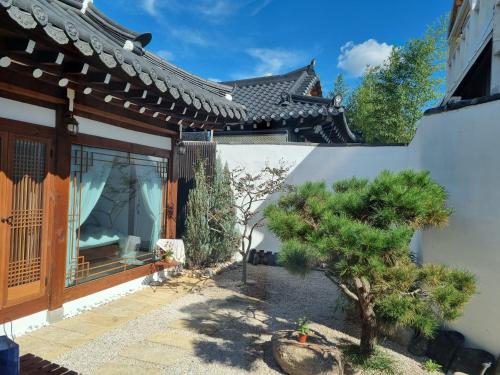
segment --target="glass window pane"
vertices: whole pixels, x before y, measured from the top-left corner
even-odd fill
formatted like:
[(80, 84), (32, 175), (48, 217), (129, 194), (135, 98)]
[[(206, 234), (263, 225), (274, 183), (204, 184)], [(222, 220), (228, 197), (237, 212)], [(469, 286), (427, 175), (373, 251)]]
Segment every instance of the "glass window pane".
[(162, 205), (168, 168), (168, 160), (149, 156), (81, 146), (74, 146), (72, 152), (71, 182), (68, 243), (68, 256), (66, 285), (71, 286), (152, 262), (154, 246), (161, 235), (163, 218)]

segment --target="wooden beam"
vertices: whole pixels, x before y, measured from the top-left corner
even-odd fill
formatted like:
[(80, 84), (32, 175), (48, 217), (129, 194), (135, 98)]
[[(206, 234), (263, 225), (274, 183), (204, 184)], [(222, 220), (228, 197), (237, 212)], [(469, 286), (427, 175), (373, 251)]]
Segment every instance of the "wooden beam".
[(15, 39), (7, 39), (6, 41), (6, 45), (7, 49), (11, 51), (23, 53), (32, 54), (35, 48), (36, 44), (36, 42), (30, 39), (26, 38), (17, 38)]
[(131, 85), (130, 83), (123, 81), (125, 82), (110, 82), (110, 85), (109, 83), (108, 87), (111, 91), (128, 93), (130, 91)]
[(132, 99), (146, 99), (148, 92), (147, 90), (143, 90), (139, 89), (140, 90), (134, 89), (128, 91), (126, 97)]
[(35, 91), (18, 86), (8, 83), (0, 81), (0, 91), (4, 91), (12, 93), (18, 95), (22, 97), (27, 97), (27, 98), (40, 100), (52, 104), (64, 104), (66, 103), (64, 99), (45, 94), (37, 91)]
[(97, 109), (80, 103), (75, 103), (75, 111), (83, 114), (92, 116), (92, 115), (111, 122), (111, 124), (115, 123), (119, 125), (128, 125), (143, 130), (147, 130), (147, 132), (160, 134), (171, 137), (178, 135), (175, 131), (163, 128), (132, 119), (126, 116), (119, 115), (102, 110)]
[(108, 73), (100, 73), (92, 72), (87, 75), (89, 84), (90, 83), (99, 84), (109, 84), (109, 83), (111, 79), (111, 75)]
[(63, 72), (69, 74), (81, 75), (85, 75), (87, 74), (89, 69), (89, 65), (87, 63), (81, 62), (70, 62), (72, 63), (68, 63), (64, 64), (63, 68)]
[(54, 51), (37, 51), (35, 54), (34, 58), (38, 63), (43, 64), (49, 64), (60, 65), (63, 63), (65, 56), (63, 53)]

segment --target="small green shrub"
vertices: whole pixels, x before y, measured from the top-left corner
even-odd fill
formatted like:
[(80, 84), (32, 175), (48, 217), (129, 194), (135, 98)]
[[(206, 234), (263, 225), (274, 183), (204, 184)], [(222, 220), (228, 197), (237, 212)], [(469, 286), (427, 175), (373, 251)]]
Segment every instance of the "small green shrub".
[(442, 370), (442, 366), (431, 359), (427, 359), (422, 365), (424, 369), (430, 373), (436, 372)]
[(297, 332), (302, 335), (308, 335), (310, 331), (309, 324), (309, 322), (307, 318), (303, 317), (304, 318), (300, 318), (297, 325)]
[(363, 371), (372, 372), (375, 374), (380, 374), (395, 375), (397, 374), (395, 362), (387, 353), (377, 348), (373, 352), (371, 355), (367, 356), (361, 353), (359, 346), (355, 345), (349, 345), (341, 348), (346, 362), (350, 365), (356, 368), (362, 369)]

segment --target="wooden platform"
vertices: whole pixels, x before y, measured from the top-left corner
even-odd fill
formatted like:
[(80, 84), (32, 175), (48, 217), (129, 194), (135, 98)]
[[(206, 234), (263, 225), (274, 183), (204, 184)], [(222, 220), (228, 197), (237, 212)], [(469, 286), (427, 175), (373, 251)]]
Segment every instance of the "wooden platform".
[(51, 362), (43, 359), (32, 354), (26, 354), (20, 357), (20, 375), (46, 375), (48, 374), (53, 375), (78, 375), (78, 373), (67, 369)]

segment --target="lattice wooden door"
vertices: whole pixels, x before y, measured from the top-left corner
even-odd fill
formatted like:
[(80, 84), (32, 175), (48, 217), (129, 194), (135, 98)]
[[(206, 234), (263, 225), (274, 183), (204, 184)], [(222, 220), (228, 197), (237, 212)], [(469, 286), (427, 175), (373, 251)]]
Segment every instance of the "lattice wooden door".
[(2, 246), (5, 250), (2, 263), (6, 266), (6, 277), (2, 280), (4, 293), (3, 302), (8, 305), (38, 297), (44, 295), (47, 281), (46, 276), (47, 245), (49, 225), (47, 212), (49, 185), (48, 171), (50, 147), (50, 141), (38, 138), (25, 137), (11, 133), (8, 136), (6, 152), (2, 152), (5, 175), (3, 186), (5, 196), (0, 223), (3, 240)]

